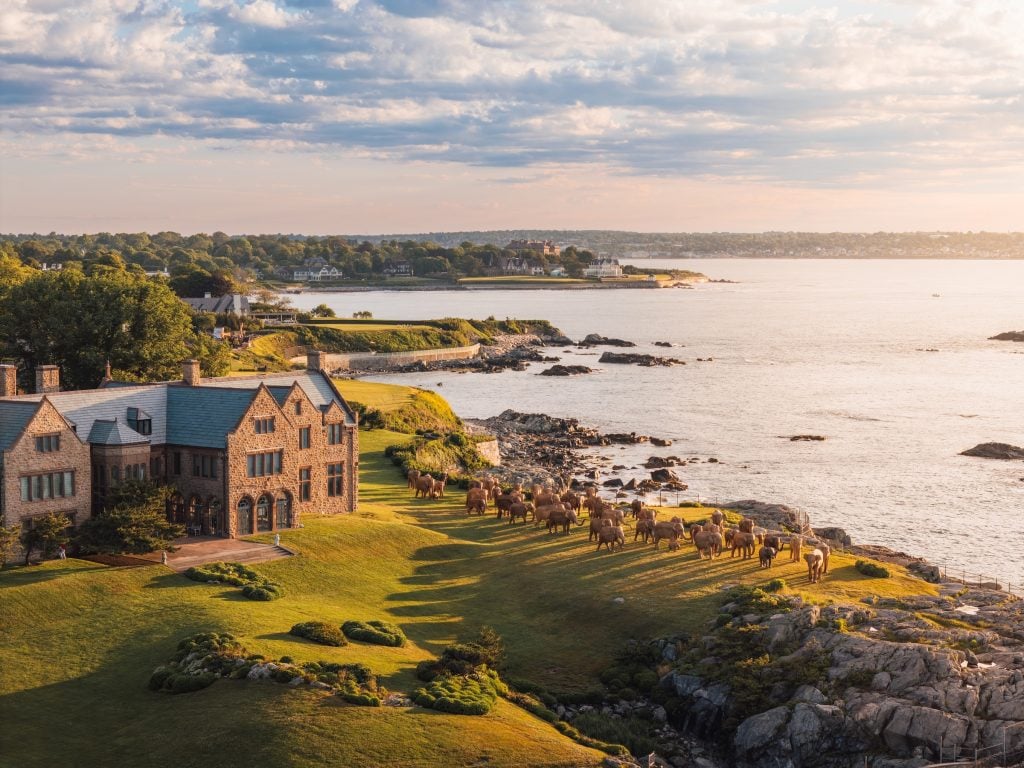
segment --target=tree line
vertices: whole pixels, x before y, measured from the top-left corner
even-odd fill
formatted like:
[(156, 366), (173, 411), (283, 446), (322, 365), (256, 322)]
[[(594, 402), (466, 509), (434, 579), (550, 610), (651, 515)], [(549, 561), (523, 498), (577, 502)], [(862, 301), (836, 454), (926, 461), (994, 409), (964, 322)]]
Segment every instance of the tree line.
[[(450, 246), (416, 240), (359, 241), (339, 236), (305, 237), (286, 235), (258, 235), (230, 236), (224, 233), (183, 235), (167, 231), (154, 234), (136, 233), (65, 235), (0, 235), (0, 251), (31, 267), (56, 264), (82, 267), (97, 261), (143, 272), (168, 272), (171, 287), (180, 296), (224, 295), (250, 278), (275, 279), (315, 263), (337, 268), (348, 279), (364, 279), (384, 275), (387, 265), (408, 261), (416, 276), (450, 277), (479, 276), (493, 272), (516, 253), (495, 244), (476, 244), (468, 241)], [(570, 276), (579, 276), (595, 256), (591, 251), (570, 246), (557, 255), (527, 254), (547, 267), (562, 266)]]

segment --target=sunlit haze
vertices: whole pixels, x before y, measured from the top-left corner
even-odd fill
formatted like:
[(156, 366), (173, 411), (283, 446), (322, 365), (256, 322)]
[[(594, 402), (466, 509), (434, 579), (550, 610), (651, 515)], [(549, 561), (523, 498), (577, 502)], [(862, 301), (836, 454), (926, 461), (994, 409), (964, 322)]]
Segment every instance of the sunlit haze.
[(462, 0), (200, 0), (10, 0), (0, 15), (4, 124), (0, 232), (179, 231), (370, 233), (512, 228), (589, 228), (667, 231), (1020, 230), (1024, 198), (1024, 5), (1014, 0), (887, 2), (761, 2), (754, 0), (487, 3)]

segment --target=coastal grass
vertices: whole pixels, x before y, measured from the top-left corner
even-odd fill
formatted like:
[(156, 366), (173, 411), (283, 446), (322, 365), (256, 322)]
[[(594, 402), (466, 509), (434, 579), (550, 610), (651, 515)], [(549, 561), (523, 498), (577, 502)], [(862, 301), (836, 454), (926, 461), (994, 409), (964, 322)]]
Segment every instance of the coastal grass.
[[(486, 517), (466, 517), (461, 492), (442, 500), (416, 499), (382, 449), (413, 436), (383, 429), (361, 432), (360, 505), (356, 515), (304, 518), (304, 528), (281, 532), (282, 543), (297, 556), (259, 564), (254, 570), (285, 588), (287, 599), (271, 602), (246, 601), (234, 587), (196, 583), (161, 566), (112, 567), (71, 559), (0, 572), (4, 620), (0, 625), (0, 719), (4, 724), (3, 754), (18, 766), (139, 764), (155, 766), (348, 765), (431, 766), (435, 765), (568, 766), (600, 764), (601, 754), (570, 741), (542, 720), (502, 700), (486, 716), (466, 717), (417, 708), (356, 708), (321, 693), (250, 681), (219, 681), (203, 691), (169, 697), (145, 690), (147, 678), (185, 636), (207, 631), (230, 632), (251, 651), (273, 658), (366, 664), (388, 690), (410, 692), (419, 686), (414, 667), (489, 625), (503, 638), (507, 653), (505, 673), (557, 692), (587, 691), (629, 639), (700, 630), (716, 613), (727, 587), (786, 579), (788, 592), (819, 602), (935, 593), (936, 589), (893, 565), (890, 579), (867, 579), (856, 572), (854, 558), (835, 553), (830, 573), (819, 585), (806, 584), (805, 564), (781, 562), (762, 571), (754, 558), (700, 561), (690, 544), (675, 552), (634, 543), (630, 527), (623, 552), (596, 552), (584, 526), (564, 535)], [(310, 621), (339, 621), (352, 618), (380, 619), (399, 627), (408, 640), (401, 648), (352, 643), (339, 647), (321, 646), (288, 634), (293, 625)], [(374, 385), (361, 393), (386, 408), (409, 402), (410, 390)], [(708, 509), (664, 509), (661, 516), (706, 517)], [(339, 381), (342, 393), (352, 397), (364, 382)]]

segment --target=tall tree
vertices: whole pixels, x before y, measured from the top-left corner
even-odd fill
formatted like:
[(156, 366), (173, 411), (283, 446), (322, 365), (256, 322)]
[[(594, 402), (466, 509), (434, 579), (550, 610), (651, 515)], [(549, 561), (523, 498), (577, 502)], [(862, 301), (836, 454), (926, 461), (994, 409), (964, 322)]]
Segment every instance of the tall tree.
[(116, 377), (134, 381), (167, 379), (177, 376), (181, 360), (191, 356), (197, 341), (193, 332), (188, 308), (161, 282), (148, 280), (145, 276), (112, 268), (98, 268), (91, 277), (70, 269), (36, 274), (12, 288), (0, 309), (0, 336), (9, 354), (19, 357), (28, 375), (39, 364), (55, 364), (60, 367), (63, 384), (69, 389), (92, 388), (99, 382), (109, 361)]
[(71, 527), (71, 523), (67, 516), (59, 513), (52, 513), (46, 516), (34, 518), (31, 526), (22, 532), (21, 539), (25, 552), (25, 564), (28, 565), (33, 551), (39, 550), (44, 558), (52, 556), (59, 546), (66, 544), (70, 540), (67, 531)]

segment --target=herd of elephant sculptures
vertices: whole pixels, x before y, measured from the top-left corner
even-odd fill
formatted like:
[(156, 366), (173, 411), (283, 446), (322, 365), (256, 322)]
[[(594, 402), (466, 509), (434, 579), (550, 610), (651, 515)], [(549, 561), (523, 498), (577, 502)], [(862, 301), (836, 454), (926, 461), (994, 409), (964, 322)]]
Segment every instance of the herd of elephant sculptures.
[[(507, 518), (509, 526), (521, 521), (525, 525), (529, 516), (535, 527), (546, 526), (548, 533), (560, 531), (567, 534), (573, 525), (583, 526), (585, 509), (589, 518), (589, 542), (597, 541), (597, 552), (603, 547), (610, 551), (624, 548), (626, 542), (624, 528), (627, 516), (634, 522), (634, 542), (653, 543), (656, 550), (664, 539), (670, 551), (678, 550), (683, 542), (693, 543), (700, 559), (714, 560), (730, 548), (730, 557), (749, 559), (757, 552), (761, 568), (770, 568), (785, 547), (789, 548), (791, 562), (805, 561), (810, 583), (817, 583), (828, 571), (830, 548), (824, 541), (794, 533), (767, 530), (746, 517), (734, 527), (729, 526), (722, 511), (714, 508), (707, 522), (686, 526), (680, 517), (657, 521), (658, 510), (647, 506), (639, 498), (626, 505), (615, 505), (600, 498), (595, 488), (589, 486), (582, 495), (568, 489), (554, 490), (548, 487), (534, 486), (527, 493), (521, 485), (504, 490), (495, 478), (485, 477), (470, 482), (465, 504), (466, 514), (483, 516), (492, 503), (499, 519)], [(438, 479), (412, 469), (408, 474), (408, 485), (417, 498), (443, 498), (447, 474)]]

